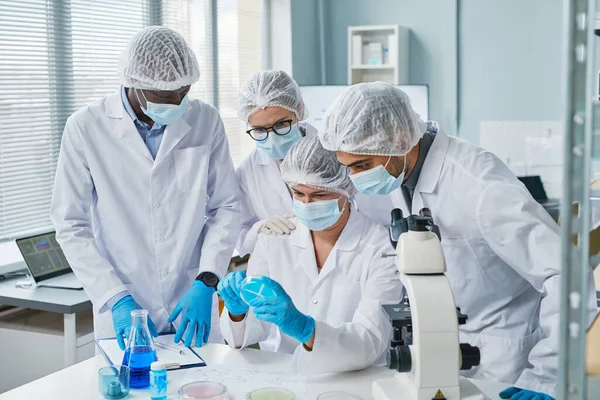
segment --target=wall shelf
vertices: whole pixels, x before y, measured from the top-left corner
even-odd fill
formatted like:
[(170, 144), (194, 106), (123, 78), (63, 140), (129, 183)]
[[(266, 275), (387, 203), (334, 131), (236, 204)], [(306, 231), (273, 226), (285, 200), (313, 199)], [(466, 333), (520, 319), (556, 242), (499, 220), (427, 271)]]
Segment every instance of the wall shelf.
[(395, 25), (376, 25), (372, 26), (348, 26), (348, 84), (351, 85), (362, 82), (382, 81), (397, 85), (409, 84), (409, 29)]

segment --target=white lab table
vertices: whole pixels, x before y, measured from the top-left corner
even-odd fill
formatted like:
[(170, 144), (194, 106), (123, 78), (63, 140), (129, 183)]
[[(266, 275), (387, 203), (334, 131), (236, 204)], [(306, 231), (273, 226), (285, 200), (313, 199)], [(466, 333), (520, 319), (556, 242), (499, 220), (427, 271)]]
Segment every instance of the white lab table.
[[(56, 400), (99, 399), (97, 371), (107, 363), (100, 355), (90, 359), (0, 395), (0, 400), (12, 400), (35, 399)], [(313, 376), (308, 377), (307, 394), (297, 394), (299, 399), (308, 400), (314, 400), (321, 393), (334, 390), (342, 390), (359, 395), (366, 400), (372, 399), (371, 390), (372, 381), (380, 378), (392, 376), (394, 372), (382, 367), (373, 367), (368, 370), (348, 373)], [(242, 368), (246, 366), (271, 368), (280, 366), (284, 369), (290, 369), (291, 355), (278, 353), (265, 352), (252, 349), (234, 350), (225, 345), (209, 344), (197, 351), (209, 365), (225, 365)], [(177, 389), (185, 383), (186, 372), (191, 370), (169, 371), (168, 394), (170, 400), (177, 398)], [(506, 388), (506, 384), (474, 380), (475, 385), (491, 399), (498, 399), (498, 392)], [(132, 390), (126, 399), (149, 399), (149, 394), (148, 390), (142, 391)], [(232, 393), (229, 400), (244, 400), (243, 394)]]
[(76, 313), (91, 309), (92, 305), (84, 290), (75, 290), (40, 287), (33, 289), (16, 288), (15, 284), (24, 278), (15, 278), (2, 281), (0, 281), (0, 304), (63, 314), (64, 324), (64, 365), (67, 367), (75, 364), (76, 360), (77, 343), (76, 324)]

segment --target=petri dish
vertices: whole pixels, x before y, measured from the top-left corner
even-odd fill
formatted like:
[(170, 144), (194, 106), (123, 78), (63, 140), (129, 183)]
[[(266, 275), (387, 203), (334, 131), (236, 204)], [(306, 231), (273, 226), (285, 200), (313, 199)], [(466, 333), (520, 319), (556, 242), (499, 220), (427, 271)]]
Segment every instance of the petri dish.
[(260, 276), (249, 276), (244, 279), (241, 285), (240, 294), (243, 300), (248, 304), (253, 300), (257, 298), (266, 297), (277, 297), (273, 290), (264, 284)]
[(226, 400), (227, 396), (227, 387), (217, 382), (207, 381), (195, 381), (181, 386), (178, 390), (178, 400)]
[(248, 400), (295, 400), (296, 398), (295, 394), (287, 390), (280, 388), (261, 388), (247, 393), (246, 398)]
[(341, 391), (332, 391), (328, 392), (325, 392), (320, 394), (317, 398), (317, 400), (363, 400), (360, 396), (348, 393), (349, 392)]

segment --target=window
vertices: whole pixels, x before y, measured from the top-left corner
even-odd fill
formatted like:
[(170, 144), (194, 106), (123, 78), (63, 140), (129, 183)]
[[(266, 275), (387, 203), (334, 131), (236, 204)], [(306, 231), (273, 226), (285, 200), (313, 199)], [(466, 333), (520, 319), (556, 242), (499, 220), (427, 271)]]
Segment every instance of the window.
[(52, 229), (48, 213), (61, 136), (65, 121), (76, 110), (118, 89), (117, 65), (119, 56), (129, 39), (144, 26), (155, 23), (171, 27), (182, 34), (193, 49), (199, 61), (201, 73), (200, 81), (193, 86), (191, 96), (217, 106), (223, 118), (235, 164), (255, 146), (245, 133), (245, 124), (238, 121), (236, 113), (237, 91), (246, 79), (261, 68), (261, 25), (265, 19), (261, 15), (261, 0), (1, 0), (0, 5), (0, 155), (0, 241)]
[[(237, 94), (240, 87), (251, 75), (261, 69), (261, 30), (264, 19), (261, 15), (261, 0), (163, 0), (163, 24), (181, 33), (197, 55), (201, 73), (200, 81), (192, 87), (191, 96), (212, 104), (218, 108), (224, 123), (228, 137), (232, 158), (236, 164), (255, 147), (254, 141), (245, 134), (246, 125), (237, 118)], [(216, 30), (212, 23), (216, 14)]]

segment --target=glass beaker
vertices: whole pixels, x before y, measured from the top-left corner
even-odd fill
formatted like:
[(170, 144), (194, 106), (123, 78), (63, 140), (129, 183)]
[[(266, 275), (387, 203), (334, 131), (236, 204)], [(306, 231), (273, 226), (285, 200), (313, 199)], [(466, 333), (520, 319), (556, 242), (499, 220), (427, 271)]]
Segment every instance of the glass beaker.
[(102, 396), (107, 399), (120, 399), (126, 397), (130, 390), (130, 369), (126, 366), (120, 366), (110, 366), (101, 368), (98, 373), (99, 377), (99, 391)]
[(147, 321), (148, 317), (148, 310), (140, 310), (131, 311), (132, 324), (123, 360), (123, 365), (129, 366), (130, 370), (130, 386), (137, 389), (148, 388), (150, 384), (150, 367), (152, 363), (157, 360), (156, 353), (152, 337), (149, 330)]

